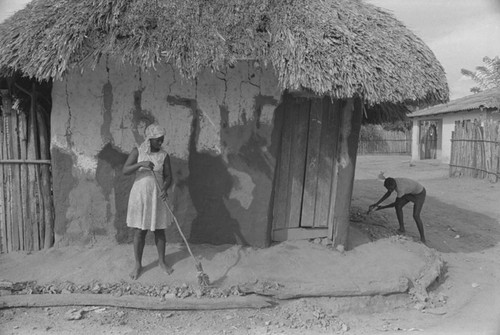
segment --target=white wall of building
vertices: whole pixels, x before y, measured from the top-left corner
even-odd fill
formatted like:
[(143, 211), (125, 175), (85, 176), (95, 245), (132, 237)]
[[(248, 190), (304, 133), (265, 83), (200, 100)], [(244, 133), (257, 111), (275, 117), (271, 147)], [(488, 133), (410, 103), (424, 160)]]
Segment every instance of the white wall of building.
[(413, 118), (412, 153), (412, 160), (420, 160), (420, 149), (419, 145), (420, 131), (419, 127), (420, 121), (427, 120), (439, 120), (441, 124), (438, 128), (438, 142), (437, 159), (446, 164), (449, 164), (451, 156), (452, 134), (455, 128), (455, 121), (464, 121), (469, 120), (474, 121), (474, 119), (483, 120), (486, 116), (485, 112), (475, 111), (467, 111), (465, 112), (460, 112), (437, 115), (433, 115), (417, 118)]

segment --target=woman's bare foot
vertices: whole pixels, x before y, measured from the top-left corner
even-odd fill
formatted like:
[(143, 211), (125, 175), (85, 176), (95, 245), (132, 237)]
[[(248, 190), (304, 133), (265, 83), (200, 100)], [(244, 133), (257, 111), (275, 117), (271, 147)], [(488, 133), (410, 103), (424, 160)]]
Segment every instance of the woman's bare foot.
[(134, 280), (138, 279), (141, 273), (142, 269), (142, 267), (137, 265), (136, 266), (132, 272), (130, 274), (130, 278)]
[(173, 269), (170, 267), (164, 262), (159, 262), (160, 267), (169, 275), (173, 273)]

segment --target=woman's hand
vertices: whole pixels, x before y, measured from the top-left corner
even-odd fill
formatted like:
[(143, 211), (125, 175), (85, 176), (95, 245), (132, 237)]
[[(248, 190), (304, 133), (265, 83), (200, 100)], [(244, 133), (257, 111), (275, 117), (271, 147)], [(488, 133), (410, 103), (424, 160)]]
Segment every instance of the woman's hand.
[(154, 169), (154, 164), (150, 161), (140, 161), (142, 162), (138, 162), (138, 163), (141, 167), (146, 168), (152, 170)]
[(166, 201), (168, 197), (167, 191), (168, 190), (164, 188), (161, 193), (161, 195), (160, 195), (162, 200)]

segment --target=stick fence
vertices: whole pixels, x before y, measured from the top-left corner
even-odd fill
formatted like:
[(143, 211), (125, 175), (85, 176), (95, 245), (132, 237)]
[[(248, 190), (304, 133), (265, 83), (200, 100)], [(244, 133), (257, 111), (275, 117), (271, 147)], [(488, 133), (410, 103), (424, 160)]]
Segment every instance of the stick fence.
[(34, 86), (26, 99), (29, 104), (14, 99), (7, 90), (1, 90), (0, 127), (0, 251), (3, 253), (22, 250), (31, 251), (52, 247), (54, 233), (53, 229), (54, 213), (52, 197), (48, 132), (48, 128), (44, 118), (40, 116), (36, 103), (37, 92)]
[(358, 155), (375, 154), (386, 154), (407, 155), (411, 155), (411, 147), (412, 139), (411, 132), (393, 131), (384, 130), (381, 128), (362, 133), (358, 147)]
[(481, 179), (488, 179), (492, 182), (497, 182), (500, 178), (500, 138), (499, 123), (491, 120), (487, 120), (482, 125), (479, 121), (455, 122), (455, 130), (452, 134), (451, 145), (451, 156), (449, 173), (450, 177), (463, 176), (469, 176)]

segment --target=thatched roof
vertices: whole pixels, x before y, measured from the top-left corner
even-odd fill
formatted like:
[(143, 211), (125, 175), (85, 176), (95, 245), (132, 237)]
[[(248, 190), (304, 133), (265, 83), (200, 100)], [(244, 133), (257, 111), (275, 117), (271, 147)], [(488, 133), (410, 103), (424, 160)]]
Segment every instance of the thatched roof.
[(11, 69), (39, 79), (60, 78), (73, 66), (92, 66), (103, 56), (108, 55), (144, 68), (150, 68), (161, 62), (173, 63), (186, 77), (193, 78), (206, 67), (216, 69), (239, 60), (258, 60), (272, 65), (283, 89), (308, 90), (320, 95), (329, 95), (335, 98), (346, 98), (359, 94), (370, 104), (423, 99), (438, 102), (448, 101), (448, 90), (444, 70), (428, 47), (393, 16), (372, 5), (356, 0), (35, 0), (0, 25), (0, 67)]
[(460, 98), (450, 101), (449, 103), (441, 104), (428, 108), (420, 110), (408, 115), (410, 118), (433, 115), (478, 110), (482, 108), (486, 110), (500, 110), (500, 87), (496, 87), (484, 91)]

